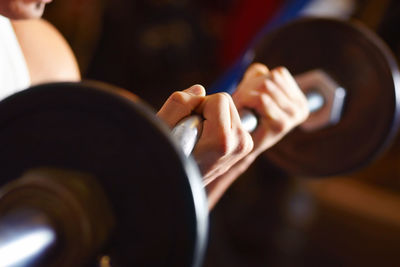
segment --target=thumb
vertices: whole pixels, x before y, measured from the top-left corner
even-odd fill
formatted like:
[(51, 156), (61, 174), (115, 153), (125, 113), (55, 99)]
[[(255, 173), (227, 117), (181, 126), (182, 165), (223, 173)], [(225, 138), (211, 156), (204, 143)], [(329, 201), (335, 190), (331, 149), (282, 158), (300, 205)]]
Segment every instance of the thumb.
[(246, 71), (244, 75), (243, 80), (253, 79), (254, 78), (265, 75), (268, 75), (270, 71), (266, 65), (259, 63), (253, 63)]
[(206, 94), (205, 88), (201, 85), (197, 84), (195, 85), (194, 85), (183, 91), (184, 92), (190, 93), (191, 94), (195, 96), (205, 96)]
[(199, 85), (195, 85), (183, 91), (178, 91), (173, 93), (164, 104), (161, 108), (157, 114), (163, 120), (171, 127), (175, 126), (179, 121), (188, 116), (202, 103), (205, 97), (205, 90), (203, 86)]

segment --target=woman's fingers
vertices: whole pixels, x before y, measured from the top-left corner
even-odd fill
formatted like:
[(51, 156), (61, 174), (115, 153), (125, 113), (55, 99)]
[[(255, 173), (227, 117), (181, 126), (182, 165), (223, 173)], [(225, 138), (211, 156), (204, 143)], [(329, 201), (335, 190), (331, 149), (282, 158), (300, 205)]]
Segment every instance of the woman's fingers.
[(252, 63), (246, 71), (243, 77), (242, 81), (252, 80), (253, 79), (257, 77), (270, 75), (269, 74), (270, 70), (269, 71), (268, 67), (263, 64), (257, 63)]
[(280, 67), (270, 70), (261, 64), (257, 63), (249, 67), (249, 68), (234, 94), (233, 98), (239, 110), (246, 108), (255, 110), (260, 120), (259, 125), (253, 135), (255, 146), (255, 150), (260, 151), (267, 149), (281, 139), (285, 134), (305, 120), (309, 113), (306, 98), (300, 89), (292, 76), (286, 68)]
[(157, 114), (160, 118), (164, 120), (171, 128), (175, 126), (179, 121), (188, 116), (202, 103), (205, 97), (205, 90), (203, 86), (199, 85), (195, 85), (183, 91), (177, 91), (172, 94), (167, 100)]
[(202, 134), (194, 150), (194, 155), (198, 163), (207, 183), (228, 170), (234, 164), (246, 155), (252, 150), (253, 144), (252, 139), (249, 133), (243, 129), (238, 111), (230, 95), (225, 93), (219, 93), (213, 95), (207, 96), (198, 112), (202, 114), (204, 118)]
[(298, 112), (302, 112), (300, 117), (307, 117), (309, 112), (308, 111), (307, 99), (297, 84), (294, 78), (286, 68), (282, 67), (277, 67), (271, 74), (271, 80), (275, 83), (282, 93), (286, 95), (289, 101), (296, 110)]

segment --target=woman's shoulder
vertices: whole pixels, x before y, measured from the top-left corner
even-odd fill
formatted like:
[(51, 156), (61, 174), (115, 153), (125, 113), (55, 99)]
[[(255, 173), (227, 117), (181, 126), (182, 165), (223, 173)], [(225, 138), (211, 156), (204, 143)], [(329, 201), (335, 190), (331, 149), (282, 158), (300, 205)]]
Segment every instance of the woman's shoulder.
[(65, 39), (55, 27), (45, 20), (41, 19), (35, 19), (33, 20), (24, 20), (12, 21), (12, 25), (14, 29), (17, 38), (19, 42), (29, 70), (32, 84), (36, 84), (45, 82), (64, 81), (75, 81), (80, 80), (80, 74), (78, 65), (74, 53)]

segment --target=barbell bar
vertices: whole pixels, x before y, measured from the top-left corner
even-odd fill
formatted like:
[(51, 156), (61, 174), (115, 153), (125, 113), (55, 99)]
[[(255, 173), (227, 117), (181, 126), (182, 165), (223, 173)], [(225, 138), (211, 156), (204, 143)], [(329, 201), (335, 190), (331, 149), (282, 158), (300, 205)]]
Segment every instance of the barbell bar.
[[(313, 70), (295, 77), (296, 82), (303, 88), (307, 100), (308, 108), (311, 114), (319, 111), (324, 108), (326, 116), (317, 118), (313, 117), (305, 122), (301, 126), (304, 130), (311, 131), (339, 123), (346, 94), (346, 90), (335, 83), (327, 74), (320, 70)], [(186, 155), (190, 156), (201, 134), (203, 120), (201, 116), (197, 115), (191, 115), (178, 123), (172, 130), (172, 135), (177, 139)], [(240, 112), (240, 120), (245, 130), (251, 133), (258, 127), (258, 117), (252, 110), (245, 109)]]
[[(0, 104), (0, 160), (2, 167), (0, 182), (0, 234), (8, 226), (18, 231), (14, 218), (20, 218), (21, 229), (33, 229), (38, 226), (47, 230), (47, 243), (42, 243), (44, 250), (39, 256), (37, 263), (80, 265), (96, 262), (110, 262), (117, 266), (200, 266), (206, 246), (208, 214), (206, 198), (199, 171), (192, 158), (185, 155), (168, 129), (141, 100), (126, 91), (102, 83), (84, 82), (39, 85), (6, 98)], [(299, 73), (312, 73), (316, 81), (326, 74), (347, 91), (341, 119), (336, 124), (311, 130), (299, 127), (290, 134), (302, 136), (292, 150), (300, 152), (301, 158), (275, 156), (278, 151), (267, 152), (268, 156), (290, 171), (310, 172), (309, 162), (304, 169), (297, 167), (307, 155), (304, 149), (315, 141), (318, 148), (331, 148), (336, 145), (341, 159), (358, 152), (357, 160), (344, 163), (336, 163), (336, 156), (331, 159), (332, 166), (326, 168), (325, 161), (314, 161), (315, 174), (338, 172), (352, 169), (371, 160), (371, 155), (377, 155), (394, 137), (398, 123), (398, 71), (394, 59), (379, 39), (361, 25), (323, 19), (308, 19), (291, 23), (266, 36), (254, 49), (255, 59), (271, 67), (284, 65), (299, 78)], [(10, 243), (4, 238), (0, 244), (0, 251)], [(328, 155), (325, 150), (314, 154), (316, 158)], [(280, 143), (291, 143), (289, 135)], [(356, 128), (362, 124), (364, 136)], [(317, 107), (327, 100), (316, 100)], [(343, 136), (349, 138), (347, 143), (339, 139)], [(326, 142), (326, 147), (319, 142), (321, 138)], [(312, 114), (319, 114), (321, 108)], [(290, 163), (281, 164), (284, 159)], [(287, 144), (282, 149), (287, 152)]]
[[(5, 226), (18, 232), (18, 224), (9, 225), (7, 218), (14, 217), (27, 218), (20, 223), (27, 229), (36, 230), (36, 221), (25, 215), (27, 211), (34, 212), (36, 218), (47, 217), (42, 229), (53, 234), (54, 240), (49, 240), (42, 250), (32, 255), (32, 266), (85, 266), (109, 258), (114, 266), (200, 266), (205, 252), (208, 228), (208, 205), (199, 170), (193, 160), (184, 156), (174, 140), (170, 136), (170, 131), (154, 114), (152, 109), (131, 93), (107, 84), (86, 81), (79, 83), (58, 83), (39, 85), (15, 94), (3, 100), (0, 104), (0, 159), (2, 166), (0, 181), (0, 227)], [(13, 243), (8, 239), (0, 241), (0, 251)], [(15, 258), (17, 266), (21, 258)]]
[[(378, 36), (366, 27), (357, 22), (350, 23), (342, 20), (323, 18), (303, 18), (289, 23), (269, 33), (259, 40), (255, 46), (245, 53), (243, 60), (249, 63), (252, 61), (264, 63), (270, 68), (285, 66), (294, 74), (295, 79), (307, 98), (311, 115), (308, 119), (265, 153), (266, 157), (284, 171), (296, 176), (321, 177), (343, 174), (357, 170), (379, 157), (390, 145), (396, 136), (399, 125), (400, 97), (399, 99), (400, 79), (398, 66), (392, 52)], [(186, 154), (190, 154), (201, 131), (201, 118), (189, 117), (186, 123), (186, 119), (174, 129), (173, 133), (181, 143)], [(241, 117), (244, 127), (250, 132), (254, 130), (257, 124), (257, 116), (246, 110)], [(230, 84), (226, 90), (231, 93), (234, 86)]]

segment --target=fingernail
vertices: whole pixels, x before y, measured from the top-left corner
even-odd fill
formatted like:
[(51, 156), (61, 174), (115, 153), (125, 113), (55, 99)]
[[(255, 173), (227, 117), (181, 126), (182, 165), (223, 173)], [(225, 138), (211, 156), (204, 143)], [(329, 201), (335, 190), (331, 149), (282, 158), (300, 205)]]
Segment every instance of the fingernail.
[(201, 85), (197, 84), (195, 85), (194, 85), (187, 89), (186, 91), (190, 93), (198, 96), (205, 95), (205, 88)]

